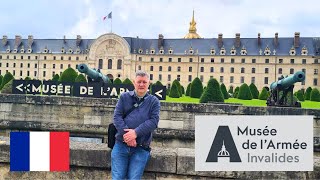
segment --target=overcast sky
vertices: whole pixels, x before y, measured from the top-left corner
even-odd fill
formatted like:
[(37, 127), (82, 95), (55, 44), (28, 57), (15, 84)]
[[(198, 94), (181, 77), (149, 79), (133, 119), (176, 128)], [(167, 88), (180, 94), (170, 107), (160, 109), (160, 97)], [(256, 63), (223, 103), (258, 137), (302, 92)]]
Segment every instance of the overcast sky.
[(165, 38), (182, 38), (187, 33), (194, 9), (198, 33), (201, 37), (208, 38), (216, 38), (220, 32), (225, 37), (235, 37), (235, 33), (239, 32), (242, 37), (256, 37), (260, 31), (262, 37), (274, 37), (274, 33), (278, 32), (280, 37), (293, 37), (295, 32), (299, 32), (302, 37), (320, 37), (320, 12), (318, 8), (320, 4), (320, 0), (270, 0), (266, 1), (254, 0), (33, 0), (29, 1), (21, 0), (7, 0), (1, 1), (0, 12), (0, 39), (4, 34), (13, 39), (15, 35), (21, 35), (23, 39), (32, 34), (36, 39), (61, 39), (65, 34), (68, 39), (75, 39), (78, 34), (85, 38), (93, 39), (103, 34), (111, 31), (111, 20), (107, 19), (103, 22), (103, 16), (107, 16), (112, 10), (112, 31), (117, 34), (124, 37), (157, 38), (159, 33), (163, 34)]

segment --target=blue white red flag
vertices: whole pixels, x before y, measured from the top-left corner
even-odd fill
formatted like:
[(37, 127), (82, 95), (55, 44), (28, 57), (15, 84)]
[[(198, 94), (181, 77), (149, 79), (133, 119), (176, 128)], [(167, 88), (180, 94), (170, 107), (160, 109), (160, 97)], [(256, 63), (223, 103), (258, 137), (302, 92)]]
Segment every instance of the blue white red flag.
[(112, 19), (112, 13), (111, 11), (108, 15), (103, 17), (103, 20), (108, 19), (106, 18), (111, 19)]
[(69, 132), (10, 132), (10, 171), (70, 171), (70, 159), (69, 136)]

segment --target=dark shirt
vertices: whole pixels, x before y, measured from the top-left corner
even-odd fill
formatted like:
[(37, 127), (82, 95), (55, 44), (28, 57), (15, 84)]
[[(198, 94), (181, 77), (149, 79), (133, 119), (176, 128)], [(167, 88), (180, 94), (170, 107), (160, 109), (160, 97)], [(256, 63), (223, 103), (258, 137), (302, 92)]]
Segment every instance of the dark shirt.
[(114, 124), (117, 130), (116, 139), (121, 142), (123, 141), (124, 129), (134, 129), (137, 135), (137, 139), (136, 140), (138, 145), (149, 146), (151, 142), (152, 138), (152, 132), (158, 127), (160, 108), (160, 101), (154, 96), (147, 93), (144, 97), (142, 103), (123, 119), (124, 113), (129, 111), (133, 106), (133, 105), (139, 101), (139, 98), (135, 95), (134, 91), (130, 91), (122, 94), (121, 95), (117, 103), (114, 113)]

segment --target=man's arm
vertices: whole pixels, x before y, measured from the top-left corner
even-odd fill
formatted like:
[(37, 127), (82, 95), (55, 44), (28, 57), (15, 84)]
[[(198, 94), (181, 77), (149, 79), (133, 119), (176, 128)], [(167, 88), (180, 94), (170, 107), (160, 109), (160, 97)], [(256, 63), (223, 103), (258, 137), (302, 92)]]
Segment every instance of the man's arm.
[(151, 115), (150, 119), (146, 120), (145, 122), (141, 124), (136, 128), (134, 129), (138, 137), (144, 135), (148, 134), (155, 130), (158, 126), (159, 119), (160, 107), (160, 102), (156, 97), (155, 101), (152, 106), (151, 111)]
[(118, 132), (122, 135), (125, 133), (124, 130), (125, 129), (129, 128), (128, 127), (125, 123), (123, 119), (124, 109), (124, 107), (123, 96), (121, 95), (116, 105), (114, 113), (113, 122)]

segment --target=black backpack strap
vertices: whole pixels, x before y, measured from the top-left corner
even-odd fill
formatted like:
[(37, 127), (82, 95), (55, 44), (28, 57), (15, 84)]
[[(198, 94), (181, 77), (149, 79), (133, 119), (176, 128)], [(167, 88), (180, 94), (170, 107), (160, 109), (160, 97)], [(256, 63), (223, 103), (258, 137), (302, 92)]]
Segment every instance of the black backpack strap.
[(122, 117), (123, 119), (128, 115), (135, 109), (141, 105), (144, 100), (144, 96), (141, 101), (140, 99), (140, 101), (135, 103), (131, 109), (130, 109), (125, 113), (124, 114)]

